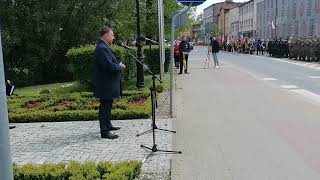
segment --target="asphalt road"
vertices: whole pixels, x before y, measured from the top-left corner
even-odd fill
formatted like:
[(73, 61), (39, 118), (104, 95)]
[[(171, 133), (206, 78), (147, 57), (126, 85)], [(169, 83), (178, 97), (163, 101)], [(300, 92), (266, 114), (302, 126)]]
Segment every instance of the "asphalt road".
[(178, 75), (176, 83), (176, 102), (177, 116), (172, 126), (178, 131), (173, 138), (173, 149), (184, 151), (182, 155), (175, 155), (172, 162), (172, 179), (183, 180), (297, 180), (320, 180), (320, 175), (320, 102), (318, 98), (320, 93), (319, 64), (308, 64), (281, 59), (277, 59), (221, 52), (219, 56), (221, 63), (221, 69), (213, 69), (212, 60), (209, 69), (203, 69), (208, 50), (204, 47), (195, 47), (190, 56), (190, 74)]

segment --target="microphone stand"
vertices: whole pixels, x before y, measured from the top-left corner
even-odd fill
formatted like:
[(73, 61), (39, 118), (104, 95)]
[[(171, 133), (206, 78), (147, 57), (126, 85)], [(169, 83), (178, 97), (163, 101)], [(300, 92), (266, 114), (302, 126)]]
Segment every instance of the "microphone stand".
[(174, 131), (163, 129), (158, 128), (155, 123), (155, 108), (157, 108), (157, 102), (156, 87), (155, 82), (156, 78), (159, 82), (162, 82), (152, 71), (139, 60), (128, 50), (128, 47), (122, 46), (130, 56), (136, 60), (139, 63), (151, 74), (152, 74), (152, 87), (150, 88), (152, 108), (152, 129), (144, 132), (137, 135), (137, 137), (144, 134), (151, 132), (152, 132), (153, 136), (153, 143), (152, 147), (148, 147), (143, 145), (140, 145), (142, 149), (143, 148), (151, 150), (150, 154), (141, 162), (145, 162), (154, 152), (163, 152), (177, 154), (182, 154), (182, 152), (180, 151), (174, 151), (160, 150), (157, 148), (157, 144), (155, 142), (155, 131), (156, 129), (169, 132), (176, 133), (176, 131)]

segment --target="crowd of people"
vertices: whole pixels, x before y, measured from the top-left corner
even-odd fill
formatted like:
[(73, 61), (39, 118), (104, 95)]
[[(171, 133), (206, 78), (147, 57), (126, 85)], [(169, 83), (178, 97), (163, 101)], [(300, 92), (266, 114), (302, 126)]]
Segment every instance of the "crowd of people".
[(285, 57), (297, 60), (312, 61), (320, 61), (320, 37), (314, 36), (305, 36), (301, 37), (276, 38), (271, 39), (251, 38), (243, 37), (245, 38), (237, 38), (229, 39), (225, 40), (219, 37), (219, 41), (221, 49), (226, 51), (250, 54), (264, 55), (266, 53), (271, 56), (280, 58)]

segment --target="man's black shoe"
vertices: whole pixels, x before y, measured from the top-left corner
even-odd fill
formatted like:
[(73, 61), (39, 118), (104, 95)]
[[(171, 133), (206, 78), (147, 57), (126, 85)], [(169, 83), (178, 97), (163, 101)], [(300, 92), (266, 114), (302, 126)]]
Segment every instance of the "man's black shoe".
[(112, 126), (110, 129), (110, 131), (113, 131), (120, 130), (120, 127), (116, 127)]
[(118, 135), (113, 134), (109, 132), (110, 133), (101, 134), (101, 138), (111, 139), (115, 139), (119, 137)]

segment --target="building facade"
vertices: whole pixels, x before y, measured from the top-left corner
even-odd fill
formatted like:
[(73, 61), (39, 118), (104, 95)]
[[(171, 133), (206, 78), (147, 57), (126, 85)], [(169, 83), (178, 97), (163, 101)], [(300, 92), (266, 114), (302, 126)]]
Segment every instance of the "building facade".
[(217, 14), (218, 22), (218, 26), (220, 30), (222, 35), (227, 36), (230, 34), (231, 24), (230, 22), (233, 21), (238, 20), (239, 16), (239, 13), (237, 13), (234, 11), (233, 11), (230, 13), (231, 10), (239, 6), (239, 4), (237, 3), (228, 2), (228, 0), (220, 9), (219, 13)]
[(320, 36), (320, 0), (265, 0), (258, 3), (257, 6), (258, 10), (257, 15), (257, 25), (258, 29), (257, 35), (263, 38), (281, 37), (296, 36), (311, 36), (315, 35)]
[(254, 33), (255, 35), (254, 16), (254, 0), (251, 0), (239, 6), (239, 31), (240, 35), (244, 36), (245, 37), (253, 37)]
[(227, 25), (227, 35), (232, 37), (230, 38), (233, 38), (238, 37), (239, 33), (239, 7), (235, 7), (235, 8), (229, 10), (228, 14), (227, 12), (228, 21), (226, 27)]
[(209, 41), (209, 37), (213, 35), (213, 32), (218, 30), (220, 34), (222, 31), (225, 35), (227, 31), (226, 29), (227, 28), (226, 17), (226, 13), (231, 9), (238, 6), (243, 3), (236, 3), (232, 1), (234, 0), (225, 0), (224, 2), (216, 3), (204, 9), (204, 16), (203, 20), (204, 26), (205, 31), (204, 32), (207, 37), (206, 40), (207, 43)]

